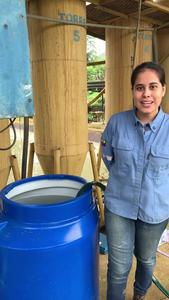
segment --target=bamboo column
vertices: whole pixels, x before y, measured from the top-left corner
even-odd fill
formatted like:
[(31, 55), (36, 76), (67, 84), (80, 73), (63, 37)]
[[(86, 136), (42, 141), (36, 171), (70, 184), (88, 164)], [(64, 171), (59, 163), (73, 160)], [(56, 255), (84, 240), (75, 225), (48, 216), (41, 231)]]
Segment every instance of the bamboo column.
[[(10, 150), (6, 150), (4, 151), (0, 150), (0, 189), (2, 189), (7, 183), (10, 171), (11, 165), (10, 160), (11, 152)], [(9, 147), (10, 143), (10, 138), (9, 129), (6, 130), (0, 133), (0, 148), (5, 148)], [(8, 120), (4, 119), (0, 120), (0, 131), (2, 131), (7, 125), (8, 127)]]
[[(134, 60), (136, 65), (144, 61), (148, 61), (152, 59), (152, 32), (148, 31), (140, 32), (138, 36), (136, 55), (134, 59), (134, 51), (136, 35), (136, 30), (112, 29), (106, 29), (106, 77), (105, 86), (106, 90), (105, 97), (105, 117), (107, 121), (112, 114), (129, 109), (133, 107), (130, 79)], [(126, 19), (125, 21), (117, 22), (113, 25), (119, 25), (123, 26), (126, 25)], [(136, 24), (131, 20), (128, 21), (128, 26), (136, 26)], [(143, 26), (148, 27), (148, 24), (141, 23), (140, 25), (143, 29)]]
[(58, 161), (54, 157), (55, 150), (60, 149), (60, 169), (61, 173), (80, 175), (85, 159), (88, 148), (87, 125), (87, 109), (86, 94), (87, 90), (86, 75), (86, 29), (82, 26), (85, 21), (86, 15), (85, 1), (80, 0), (30, 0), (28, 7), (29, 14), (44, 16), (70, 22), (73, 21), (79, 25), (57, 24), (41, 20), (29, 19), (30, 48), (31, 52), (33, 85), (35, 108), (35, 116), (34, 120), (35, 128), (35, 150), (43, 170), (46, 174), (51, 173), (58, 169), (54, 164)]
[[(168, 28), (167, 28), (160, 30), (157, 33), (157, 38), (158, 52), (158, 56), (159, 62), (163, 67), (165, 71), (166, 75), (166, 82), (168, 88), (169, 87), (169, 30)], [(165, 112), (169, 113), (169, 105), (168, 101), (169, 97), (169, 88), (166, 89), (166, 94), (163, 100), (163, 108)]]

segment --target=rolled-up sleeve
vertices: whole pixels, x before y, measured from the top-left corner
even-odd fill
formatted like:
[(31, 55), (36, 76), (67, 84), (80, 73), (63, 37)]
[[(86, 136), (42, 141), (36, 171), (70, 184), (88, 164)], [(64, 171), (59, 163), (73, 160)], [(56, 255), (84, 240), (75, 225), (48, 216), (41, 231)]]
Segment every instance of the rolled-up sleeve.
[(108, 170), (110, 170), (114, 157), (113, 153), (112, 142), (112, 132), (110, 123), (109, 121), (101, 137), (102, 156), (102, 158)]

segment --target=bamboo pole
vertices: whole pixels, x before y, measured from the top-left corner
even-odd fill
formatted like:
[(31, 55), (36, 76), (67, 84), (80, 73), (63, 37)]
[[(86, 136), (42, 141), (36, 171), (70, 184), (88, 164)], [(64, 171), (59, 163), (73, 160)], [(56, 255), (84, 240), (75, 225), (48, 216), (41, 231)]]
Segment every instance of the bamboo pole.
[(34, 148), (34, 143), (30, 143), (29, 153), (28, 168), (28, 177), (32, 177), (33, 171), (34, 156), (35, 151)]
[(54, 153), (54, 173), (56, 174), (60, 174), (61, 172), (61, 152), (60, 148), (59, 148), (55, 150)]
[[(91, 161), (93, 174), (94, 178), (95, 181), (99, 181), (99, 177), (98, 175), (96, 159), (94, 147), (93, 143), (89, 143), (89, 149)], [(96, 187), (96, 191), (98, 200), (98, 204), (100, 213), (100, 225), (101, 227), (104, 226), (104, 209), (101, 190), (99, 187)]]
[(12, 169), (15, 181), (20, 180), (21, 178), (19, 167), (18, 163), (17, 158), (15, 155), (11, 155), (10, 158), (11, 167)]
[(93, 104), (97, 101), (98, 98), (99, 100), (100, 96), (102, 96), (105, 92), (105, 88), (104, 88), (99, 92), (99, 94), (95, 96), (97, 97), (95, 97), (88, 103), (88, 107)]

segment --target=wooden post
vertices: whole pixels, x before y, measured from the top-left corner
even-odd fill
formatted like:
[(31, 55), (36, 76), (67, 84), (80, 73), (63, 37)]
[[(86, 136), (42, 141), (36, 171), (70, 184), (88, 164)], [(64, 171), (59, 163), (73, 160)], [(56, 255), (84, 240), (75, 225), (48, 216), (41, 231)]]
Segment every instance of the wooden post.
[(11, 167), (12, 169), (15, 181), (21, 179), (20, 171), (19, 168), (17, 158), (15, 155), (11, 155), (10, 158)]
[[(94, 179), (95, 181), (99, 181), (99, 179), (97, 167), (96, 158), (95, 154), (94, 147), (93, 143), (89, 143), (89, 149), (91, 161), (93, 173)], [(98, 204), (100, 213), (100, 226), (102, 227), (104, 224), (104, 209), (101, 190), (99, 187), (96, 187), (96, 191), (98, 200)]]
[(28, 177), (32, 177), (33, 171), (34, 156), (34, 151), (35, 153), (34, 147), (34, 143), (30, 143), (29, 155), (28, 168)]
[[(7, 183), (10, 171), (10, 163), (11, 149), (3, 151), (4, 150), (0, 150), (0, 189), (2, 189)], [(9, 128), (6, 127), (9, 125), (8, 119), (1, 119), (0, 122), (0, 149), (8, 148), (10, 144), (10, 139)]]
[(54, 173), (56, 174), (60, 174), (61, 172), (61, 155), (60, 148), (57, 148), (54, 152)]

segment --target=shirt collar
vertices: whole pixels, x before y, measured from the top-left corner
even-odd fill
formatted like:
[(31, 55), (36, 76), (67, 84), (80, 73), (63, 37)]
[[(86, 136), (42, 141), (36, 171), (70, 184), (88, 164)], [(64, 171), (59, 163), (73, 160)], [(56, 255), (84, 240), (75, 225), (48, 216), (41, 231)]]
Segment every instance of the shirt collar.
[[(157, 129), (158, 131), (159, 126), (160, 126), (165, 114), (164, 113), (162, 108), (161, 106), (157, 115), (153, 121), (149, 124), (152, 131), (155, 132)], [(135, 126), (137, 126), (142, 123), (140, 121), (137, 117), (136, 114), (136, 109), (132, 110), (134, 111), (134, 116)]]

